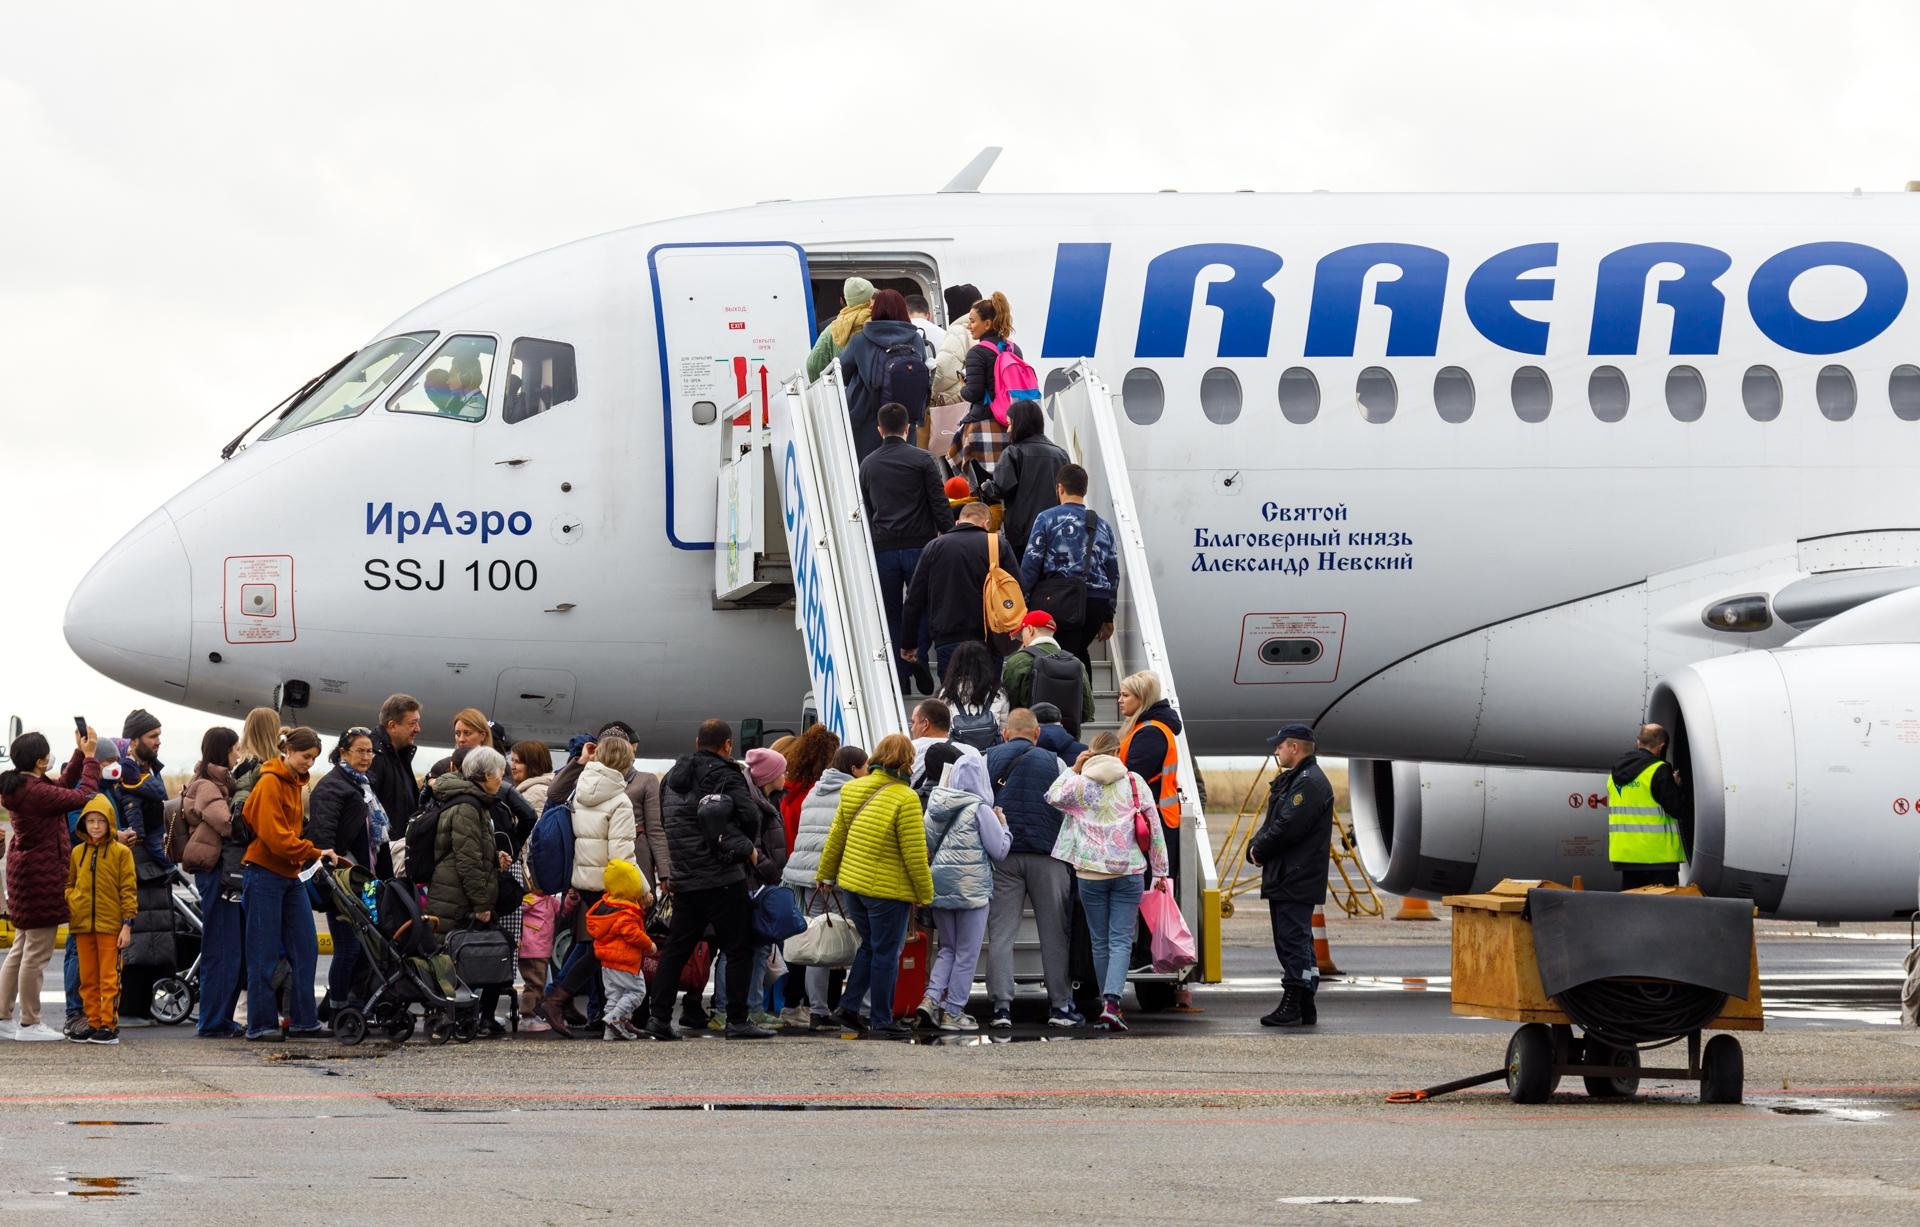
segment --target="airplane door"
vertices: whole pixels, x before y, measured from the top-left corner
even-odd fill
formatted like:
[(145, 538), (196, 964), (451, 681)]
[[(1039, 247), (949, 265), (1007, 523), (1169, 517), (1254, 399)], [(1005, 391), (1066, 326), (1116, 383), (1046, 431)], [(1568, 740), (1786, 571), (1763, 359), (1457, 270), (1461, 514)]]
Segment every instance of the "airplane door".
[(576, 679), (573, 673), (561, 670), (529, 668), (510, 668), (500, 673), (492, 712), (493, 718), (507, 729), (509, 736), (517, 740), (533, 737), (561, 741), (569, 734), (576, 689)]
[(722, 446), (720, 412), (746, 396), (758, 394), (763, 414), (773, 389), (803, 366), (814, 339), (811, 294), (805, 253), (796, 245), (784, 242), (729, 244), (664, 244), (648, 253), (660, 353), (666, 464), (666, 531), (673, 546), (683, 549), (712, 549)]

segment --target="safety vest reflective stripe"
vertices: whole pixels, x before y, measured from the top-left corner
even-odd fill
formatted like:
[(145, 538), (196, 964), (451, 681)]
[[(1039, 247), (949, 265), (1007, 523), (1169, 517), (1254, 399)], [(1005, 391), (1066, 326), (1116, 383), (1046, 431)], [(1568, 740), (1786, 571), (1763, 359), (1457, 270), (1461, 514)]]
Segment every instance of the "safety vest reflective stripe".
[(1612, 862), (1626, 864), (1678, 864), (1686, 859), (1677, 821), (1659, 805), (1651, 790), (1651, 779), (1664, 763), (1656, 759), (1625, 787), (1608, 778), (1609, 820), (1609, 858)]
[(1174, 733), (1165, 723), (1156, 720), (1136, 725), (1129, 731), (1117, 754), (1122, 760), (1126, 761), (1133, 737), (1144, 727), (1158, 728), (1165, 738), (1166, 750), (1159, 777), (1160, 781), (1158, 805), (1164, 827), (1177, 830), (1181, 820), (1181, 805), (1178, 793), (1177, 767), (1178, 757)]

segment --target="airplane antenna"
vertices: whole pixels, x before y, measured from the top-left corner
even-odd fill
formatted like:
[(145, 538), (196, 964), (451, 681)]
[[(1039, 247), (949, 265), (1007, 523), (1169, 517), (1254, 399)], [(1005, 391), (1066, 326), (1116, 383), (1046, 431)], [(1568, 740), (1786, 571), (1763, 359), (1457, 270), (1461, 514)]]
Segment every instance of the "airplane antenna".
[(1003, 151), (1003, 147), (991, 146), (985, 148), (940, 190), (941, 194), (978, 192), (985, 178)]

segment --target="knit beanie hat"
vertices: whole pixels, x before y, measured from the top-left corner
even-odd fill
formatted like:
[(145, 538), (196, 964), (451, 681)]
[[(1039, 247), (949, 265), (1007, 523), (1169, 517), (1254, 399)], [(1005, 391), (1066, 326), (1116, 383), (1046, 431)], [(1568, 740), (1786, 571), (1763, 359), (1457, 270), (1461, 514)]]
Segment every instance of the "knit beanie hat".
[(117, 782), (122, 776), (121, 760), (126, 751), (126, 741), (106, 737), (97, 738), (94, 758), (100, 765), (100, 778), (103, 783)]
[(787, 769), (786, 757), (768, 748), (756, 748), (748, 751), (746, 759), (748, 773), (753, 782), (764, 791), (769, 791), (783, 780)]
[(144, 709), (135, 709), (127, 717), (123, 725), (122, 737), (130, 741), (135, 740), (161, 727), (161, 721)]
[(855, 276), (846, 279), (843, 285), (843, 297), (847, 306), (855, 307), (867, 304), (871, 301), (875, 293), (875, 287), (867, 279)]
[(947, 287), (943, 292), (949, 324), (956, 322), (970, 312), (973, 303), (980, 300), (982, 296), (976, 286), (970, 283)]

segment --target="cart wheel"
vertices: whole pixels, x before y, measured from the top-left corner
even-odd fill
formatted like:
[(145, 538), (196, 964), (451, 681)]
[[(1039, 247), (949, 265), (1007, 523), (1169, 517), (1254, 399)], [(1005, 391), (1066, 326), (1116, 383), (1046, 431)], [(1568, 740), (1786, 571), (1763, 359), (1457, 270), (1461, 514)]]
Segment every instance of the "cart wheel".
[(154, 1021), (166, 1025), (177, 1025), (183, 1022), (191, 1015), (195, 999), (192, 987), (185, 981), (177, 977), (169, 976), (156, 981), (152, 989), (150, 1005), (151, 1016)]
[(1701, 1102), (1716, 1104), (1738, 1104), (1743, 1102), (1744, 1067), (1743, 1052), (1737, 1039), (1731, 1035), (1722, 1034), (1714, 1037), (1706, 1044), (1702, 1058)]
[(1588, 1094), (1596, 1098), (1627, 1098), (1637, 1094), (1640, 1080), (1637, 1072), (1641, 1064), (1637, 1049), (1615, 1047), (1588, 1036), (1585, 1041), (1585, 1064), (1615, 1067), (1623, 1072), (1611, 1077), (1584, 1076), (1583, 1080)]
[(1179, 986), (1176, 981), (1142, 980), (1133, 983), (1137, 1006), (1141, 1013), (1158, 1013), (1172, 1008), (1176, 1002)]
[(367, 1019), (360, 1010), (349, 1007), (342, 1007), (334, 1011), (332, 1022), (334, 1038), (343, 1045), (352, 1046), (361, 1043), (367, 1035)]
[(1515, 1103), (1528, 1104), (1545, 1102), (1558, 1084), (1559, 1078), (1554, 1071), (1553, 1048), (1551, 1034), (1546, 1024), (1532, 1023), (1518, 1028), (1510, 1040), (1507, 1052), (1506, 1079), (1510, 1097)]
[(427, 1033), (428, 1042), (432, 1045), (439, 1046), (447, 1044), (454, 1036), (455, 1028), (452, 1021), (445, 1018), (436, 1018), (429, 1025)]

